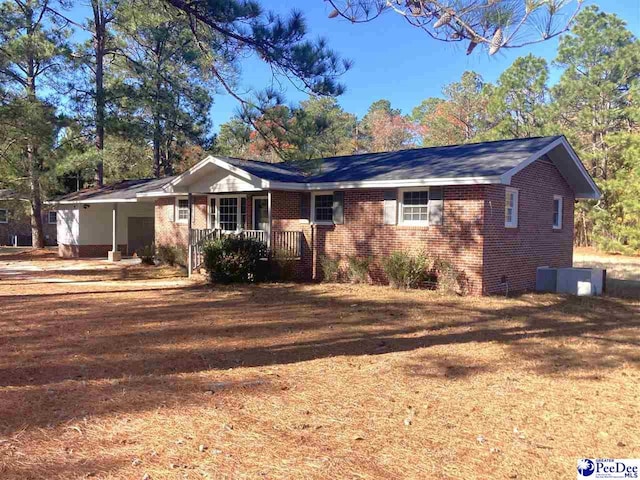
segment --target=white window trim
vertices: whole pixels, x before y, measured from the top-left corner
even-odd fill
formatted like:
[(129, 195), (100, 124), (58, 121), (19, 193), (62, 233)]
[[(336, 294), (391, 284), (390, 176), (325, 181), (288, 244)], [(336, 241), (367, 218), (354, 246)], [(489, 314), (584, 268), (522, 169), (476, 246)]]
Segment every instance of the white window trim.
[(5, 215), (4, 216), (4, 220), (0, 220), (1, 225), (2, 224), (4, 224), (8, 223), (9, 213), (8, 209), (4, 208), (0, 208), (0, 211), (4, 211)]
[[(174, 221), (175, 223), (184, 224), (188, 224), (188, 215), (186, 219), (180, 219), (179, 216), (179, 201), (182, 200), (187, 200), (188, 202), (188, 197), (180, 196), (182, 197), (177, 197), (175, 198), (174, 209)], [(188, 206), (187, 209), (188, 211)]]
[(258, 200), (267, 200), (268, 203), (268, 195), (261, 195), (259, 196), (253, 196), (251, 199), (252, 204), (251, 205), (252, 214), (251, 217), (251, 230), (255, 230), (256, 225), (255, 218), (255, 211), (256, 213), (255, 205), (255, 201)]
[(553, 214), (555, 218), (555, 201), (559, 199), (559, 214), (558, 216), (559, 224), (553, 224), (553, 228), (554, 230), (558, 230), (562, 229), (563, 219), (563, 197), (559, 195), (554, 195), (553, 198)]
[(429, 192), (429, 187), (408, 187), (398, 189), (397, 196), (397, 205), (398, 211), (396, 212), (397, 216), (397, 224), (405, 226), (429, 226), (430, 224), (428, 203), (430, 201), (428, 192), (427, 199), (427, 221), (411, 220), (405, 221), (403, 213), (404, 203), (404, 192), (410, 192), (425, 191)]
[[(505, 228), (517, 228), (519, 221), (519, 190), (515, 188), (511, 187), (505, 187), (505, 207), (503, 215), (505, 216), (504, 222)], [(508, 222), (506, 218), (506, 209), (507, 193), (511, 193), (514, 194), (514, 204), (513, 208), (514, 212), (513, 218), (511, 222)]]
[[(311, 203), (310, 207), (311, 213), (310, 218), (311, 216), (311, 224), (314, 225), (331, 225), (329, 226), (335, 225), (334, 221), (315, 221), (315, 198), (318, 196), (329, 195), (333, 196), (335, 191), (318, 191), (311, 193)], [(333, 217), (333, 211), (332, 213), (332, 219)]]
[[(57, 224), (57, 212), (53, 210), (47, 212), (47, 222), (49, 225), (53, 225)], [(50, 218), (51, 213), (55, 213), (56, 215), (56, 220), (55, 222), (51, 222), (51, 216)]]
[[(242, 223), (241, 200), (243, 198), (247, 198), (246, 194), (237, 195), (219, 194), (207, 196), (207, 228), (212, 229), (220, 229), (220, 198), (235, 198), (237, 203), (237, 224), (239, 228), (233, 231), (229, 231), (225, 230), (225, 232), (238, 232), (245, 229)], [(211, 225), (211, 200), (214, 199), (215, 209), (215, 225)]]

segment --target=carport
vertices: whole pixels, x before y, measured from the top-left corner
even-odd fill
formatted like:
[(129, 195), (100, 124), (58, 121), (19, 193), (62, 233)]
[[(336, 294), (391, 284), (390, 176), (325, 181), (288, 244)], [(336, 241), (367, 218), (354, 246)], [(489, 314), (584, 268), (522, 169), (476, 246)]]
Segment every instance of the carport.
[(89, 189), (63, 196), (49, 203), (57, 210), (57, 232), (60, 257), (107, 257), (113, 261), (119, 261), (123, 256), (132, 255), (154, 242), (154, 204), (152, 200), (137, 197), (138, 193), (158, 188), (166, 183), (170, 178), (157, 179), (127, 180), (112, 185)]

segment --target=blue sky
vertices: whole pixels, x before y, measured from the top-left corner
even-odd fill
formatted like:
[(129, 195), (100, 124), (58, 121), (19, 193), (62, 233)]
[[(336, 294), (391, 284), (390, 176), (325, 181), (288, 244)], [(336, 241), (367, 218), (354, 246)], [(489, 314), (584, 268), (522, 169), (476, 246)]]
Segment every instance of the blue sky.
[[(329, 19), (330, 5), (322, 0), (261, 0), (264, 9), (285, 15), (295, 9), (302, 11), (306, 19), (310, 38), (324, 37), (333, 50), (354, 62), (353, 67), (340, 79), (347, 89), (338, 101), (345, 110), (362, 117), (372, 102), (382, 98), (389, 99), (394, 107), (407, 114), (425, 98), (440, 95), (444, 85), (459, 80), (464, 71), (473, 70), (481, 74), (486, 81), (493, 82), (517, 57), (531, 53), (546, 58), (550, 63), (555, 56), (558, 42), (557, 37), (542, 43), (519, 49), (503, 50), (491, 58), (481, 49), (469, 56), (465, 55), (466, 45), (445, 43), (433, 40), (417, 28), (409, 26), (399, 15), (390, 12), (370, 23), (354, 25), (343, 19)], [(242, 62), (238, 91), (262, 90), (271, 84), (272, 78), (270, 69), (257, 58), (249, 57)], [(640, 0), (603, 0), (598, 2), (586, 1), (583, 5), (596, 4), (604, 11), (615, 13), (625, 20), (633, 33), (640, 37)], [(221, 93), (215, 95), (211, 115), (214, 132), (238, 110), (237, 101), (228, 95)], [(285, 85), (287, 102), (294, 103), (307, 97), (291, 86)], [(76, 4), (72, 15), (79, 20), (89, 13), (87, 7)], [(556, 81), (560, 73), (552, 67), (551, 81)]]
[[(481, 74), (486, 81), (493, 81), (519, 56), (531, 53), (545, 58), (550, 61), (556, 56), (557, 38), (533, 46), (501, 52), (492, 57), (479, 50), (470, 56), (465, 55), (466, 45), (444, 43), (433, 40), (424, 33), (409, 25), (401, 18), (392, 12), (370, 23), (353, 25), (345, 20), (327, 18), (332, 7), (322, 0), (266, 0), (262, 3), (266, 9), (285, 14), (295, 8), (302, 10), (307, 21), (311, 38), (325, 37), (333, 50), (354, 62), (352, 69), (343, 76), (342, 81), (347, 87), (346, 93), (339, 97), (339, 102), (344, 109), (361, 117), (373, 101), (382, 98), (389, 99), (394, 107), (407, 114), (426, 97), (439, 96), (444, 85), (458, 80), (465, 70), (473, 70)], [(585, 2), (585, 5), (597, 3), (603, 11), (619, 14), (636, 35), (640, 34), (640, 0), (605, 0), (598, 2)], [(270, 84), (271, 73), (259, 60), (251, 58), (244, 61), (240, 85), (245, 89), (251, 88), (259, 90)], [(215, 103), (211, 111), (214, 130), (231, 117), (237, 108), (237, 102), (227, 95), (215, 95)], [(294, 102), (306, 96), (293, 88), (287, 88), (287, 100)], [(552, 70), (552, 82), (559, 76)]]

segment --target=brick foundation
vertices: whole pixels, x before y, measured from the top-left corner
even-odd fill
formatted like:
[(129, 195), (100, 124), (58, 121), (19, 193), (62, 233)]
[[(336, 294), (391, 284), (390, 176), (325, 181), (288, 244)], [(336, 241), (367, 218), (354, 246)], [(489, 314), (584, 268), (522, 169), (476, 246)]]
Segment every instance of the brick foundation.
[[(58, 244), (58, 255), (63, 258), (74, 258), (91, 257), (95, 258), (100, 257), (108, 257), (108, 252), (112, 249), (112, 245), (72, 245)], [(118, 249), (123, 255), (127, 255), (127, 244), (122, 245), (118, 245)]]

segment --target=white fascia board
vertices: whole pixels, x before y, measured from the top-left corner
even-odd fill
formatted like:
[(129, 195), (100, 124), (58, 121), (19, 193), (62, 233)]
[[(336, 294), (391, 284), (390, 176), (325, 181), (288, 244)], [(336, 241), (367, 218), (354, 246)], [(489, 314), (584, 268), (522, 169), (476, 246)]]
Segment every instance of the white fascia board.
[(502, 184), (510, 185), (512, 177), (553, 149), (559, 145), (563, 146), (580, 172), (592, 188), (593, 192), (582, 194), (576, 192), (576, 198), (597, 199), (601, 198), (601, 193), (597, 186), (571, 146), (564, 136), (562, 136), (532, 155), (515, 167), (500, 176)]
[(131, 199), (100, 199), (74, 200), (52, 201), (48, 201), (44, 204), (55, 205), (61, 205), (100, 204), (125, 203), (137, 203), (136, 197)]
[(206, 165), (212, 164), (224, 169), (254, 184), (258, 184), (260, 188), (269, 188), (270, 182), (261, 178), (255, 176), (248, 172), (221, 159), (213, 156), (207, 156), (206, 158), (199, 162), (188, 170), (174, 179), (162, 187), (166, 193), (171, 188), (179, 184), (186, 176), (195, 174)]
[(138, 198), (150, 198), (148, 199), (163, 197), (168, 197), (184, 195), (188, 195), (188, 192), (170, 192), (155, 190), (157, 191), (151, 191), (139, 193), (135, 196)]
[(590, 194), (582, 195), (577, 198), (584, 198), (601, 199), (602, 194), (591, 176), (586, 169), (583, 164), (578, 157), (576, 152), (571, 146), (564, 136), (562, 138), (563, 144), (569, 153), (570, 156), (588, 182), (594, 191)]
[(274, 189), (281, 190), (313, 191), (320, 190), (358, 189), (373, 188), (396, 188), (407, 187), (430, 186), (468, 185), (485, 184), (500, 184), (502, 179), (498, 176), (487, 176), (485, 177), (465, 177), (443, 178), (412, 179), (402, 180), (381, 180), (341, 182), (305, 183), (270, 182), (270, 187)]

